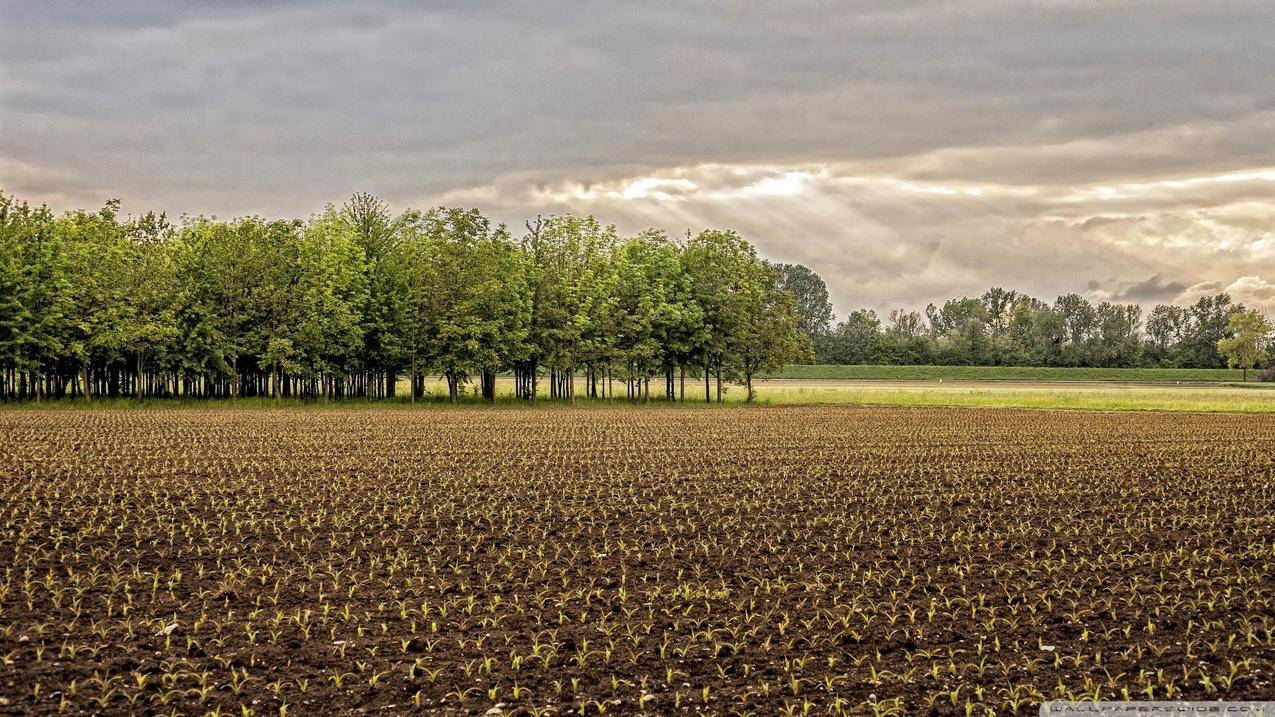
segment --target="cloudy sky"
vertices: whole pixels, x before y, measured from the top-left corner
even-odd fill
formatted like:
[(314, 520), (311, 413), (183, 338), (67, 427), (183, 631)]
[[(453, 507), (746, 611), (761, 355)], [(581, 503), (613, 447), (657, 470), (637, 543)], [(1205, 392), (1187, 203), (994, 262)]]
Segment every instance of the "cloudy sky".
[(349, 3), (345, 2), (0, 2), (0, 189), (58, 209), (93, 207), (118, 196), (130, 211), (303, 217), (356, 191), (372, 191), (400, 208), (445, 203), (479, 207), (515, 228), (534, 213), (593, 212), (627, 232), (654, 225), (676, 233), (708, 227), (736, 227), (770, 259), (808, 264), (826, 278), (838, 309), (908, 307), (997, 285), (1025, 289), (1044, 298), (1077, 290), (1098, 301), (1181, 302), (1224, 289), (1241, 301), (1275, 310), (1275, 10), (1270, 1), (937, 0), (753, 3), (534, 2)]

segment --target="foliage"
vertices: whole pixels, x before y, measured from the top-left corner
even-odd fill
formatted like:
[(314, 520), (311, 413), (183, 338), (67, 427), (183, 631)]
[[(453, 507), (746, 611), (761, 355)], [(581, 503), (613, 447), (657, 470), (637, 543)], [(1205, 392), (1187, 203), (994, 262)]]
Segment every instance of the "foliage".
[(1267, 347), (1271, 339), (1272, 326), (1261, 312), (1253, 310), (1237, 311), (1230, 315), (1227, 325), (1229, 335), (1218, 340), (1216, 349), (1227, 359), (1228, 367), (1240, 367), (1247, 377), (1247, 371), (1268, 358)]
[(683, 247), (653, 229), (625, 239), (590, 215), (538, 218), (519, 241), (475, 209), (443, 207), (394, 215), (383, 201), (362, 193), (305, 221), (193, 217), (174, 227), (160, 214), (122, 220), (116, 201), (93, 213), (76, 210), (57, 217), (0, 193), (0, 398), (182, 397), (388, 398), (405, 372), (415, 401), (428, 374), (445, 377), (454, 402), (467, 381), (480, 377), (484, 397), (494, 400), (496, 373), (515, 370), (521, 378), (519, 396), (532, 399), (544, 371), (549, 373), (551, 398), (575, 399), (577, 374), (583, 369), (589, 397), (607, 396), (614, 377), (626, 382), (629, 396), (649, 396), (650, 377), (665, 374), (667, 399), (674, 399), (673, 374), (707, 365), (721, 377), (748, 383), (758, 370), (776, 368), (800, 355), (798, 302), (747, 241), (730, 231), (706, 231)]
[(1198, 383), (1240, 381), (1242, 373), (1235, 369), (1151, 368), (1030, 367), (1020, 366), (953, 366), (862, 364), (798, 364), (786, 366), (781, 370), (766, 374), (766, 378), (799, 379), (913, 381), (978, 381), (983, 382), (1006, 381), (1171, 383)]
[(804, 265), (780, 263), (773, 266), (780, 272), (779, 286), (793, 294), (797, 304), (797, 313), (801, 320), (801, 325), (806, 334), (813, 339), (827, 334), (831, 330), (834, 317), (833, 310), (825, 282), (818, 274)]
[(1121, 368), (1150, 367), (1181, 368), (1222, 368), (1227, 362), (1217, 349), (1217, 341), (1230, 335), (1229, 317), (1244, 309), (1225, 294), (1202, 297), (1190, 306), (1158, 305), (1144, 317), (1140, 305), (1101, 302), (1095, 306), (1079, 294), (1063, 295), (1051, 305), (1020, 292), (994, 287), (978, 297), (966, 297), (928, 306), (924, 315), (901, 309), (891, 310), (889, 324), (884, 327), (873, 310), (857, 309), (826, 333), (815, 338), (818, 364), (866, 364)]
[(1156, 306), (1144, 316), (1141, 307), (1064, 295), (1049, 304), (1020, 292), (995, 287), (982, 294), (929, 305), (925, 311), (856, 309), (835, 325), (824, 280), (804, 265), (764, 263), (753, 245), (731, 230), (708, 229), (678, 242), (653, 229), (625, 238), (590, 215), (537, 217), (517, 239), (474, 209), (441, 207), (396, 214), (378, 198), (361, 193), (306, 220), (186, 218), (177, 226), (158, 214), (124, 217), (114, 200), (97, 212), (73, 211), (59, 216), (0, 194), (0, 399), (60, 397), (162, 397), (389, 398), (405, 376), (415, 400), (427, 375), (443, 376), (456, 400), (468, 381), (479, 379), (483, 397), (494, 399), (496, 374), (514, 372), (519, 397), (535, 400), (546, 378), (550, 399), (611, 398), (618, 379), (626, 397), (649, 399), (651, 378), (664, 376), (664, 399), (684, 399), (686, 375), (703, 378), (705, 400), (724, 400), (724, 381), (739, 382), (751, 397), (753, 378), (791, 363), (1118, 368), (1211, 368), (1259, 366), (1265, 355), (1232, 319), (1246, 310), (1224, 294), (1202, 297), (1190, 306)]

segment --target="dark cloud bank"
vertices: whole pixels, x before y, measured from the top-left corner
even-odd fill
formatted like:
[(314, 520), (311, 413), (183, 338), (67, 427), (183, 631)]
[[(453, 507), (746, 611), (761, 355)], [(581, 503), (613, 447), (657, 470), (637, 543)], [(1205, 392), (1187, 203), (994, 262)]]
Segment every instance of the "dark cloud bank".
[(922, 2), (657, 4), (631, 3), (0, 3), (0, 187), (58, 208), (96, 205), (116, 195), (134, 210), (155, 207), (178, 213), (304, 215), (355, 190), (373, 191), (400, 205), (454, 201), (477, 204), (512, 224), (537, 211), (593, 211), (629, 230), (652, 224), (676, 231), (710, 225), (737, 226), (773, 258), (808, 263), (827, 277), (839, 307), (907, 305), (1001, 283), (1042, 294), (1076, 290), (1119, 301), (1185, 301), (1214, 285), (1255, 303), (1270, 302), (1275, 278), (1275, 34), (1275, 9), (1267, 2)]

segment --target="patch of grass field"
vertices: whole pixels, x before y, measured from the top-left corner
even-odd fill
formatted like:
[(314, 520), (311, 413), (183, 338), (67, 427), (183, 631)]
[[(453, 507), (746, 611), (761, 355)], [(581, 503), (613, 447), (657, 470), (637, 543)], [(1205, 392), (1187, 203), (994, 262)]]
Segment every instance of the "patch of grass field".
[[(1240, 382), (1244, 374), (1238, 369), (1117, 368), (1008, 367), (988, 366), (905, 366), (883, 365), (792, 365), (766, 378), (801, 379), (899, 380), (1054, 381), (1098, 381), (1172, 383), (1179, 382)], [(1255, 380), (1257, 371), (1249, 371), (1249, 381)]]
[[(1275, 390), (1255, 390), (1258, 384), (1171, 386), (1132, 383), (1104, 385), (1063, 383), (1039, 383), (1032, 385), (991, 382), (973, 385), (907, 384), (865, 381), (821, 381), (783, 380), (756, 383), (758, 405), (847, 404), (899, 406), (961, 406), (1014, 408), (1264, 413), (1275, 412)], [(44, 409), (125, 409), (168, 410), (188, 408), (215, 410), (298, 408), (341, 410), (374, 407), (406, 409), (448, 409), (444, 385), (432, 386), (423, 400), (411, 404), (404, 394), (392, 401), (342, 400), (336, 401), (254, 398), (231, 400), (98, 399), (91, 402), (66, 400), (4, 404), (0, 407), (21, 410)], [(574, 404), (542, 398), (535, 408), (555, 408), (603, 406), (642, 408), (704, 408), (702, 383), (687, 384), (686, 402), (669, 404), (656, 395), (648, 402), (578, 398)], [(499, 381), (497, 407), (531, 407), (528, 403), (513, 398), (512, 382)], [(747, 394), (742, 386), (727, 385), (724, 398), (729, 405), (742, 405)], [(475, 395), (466, 391), (460, 404), (472, 407), (490, 406)]]
[(1086, 386), (1067, 385), (1019, 387), (1012, 385), (965, 386), (829, 385), (802, 386), (786, 383), (758, 386), (758, 402), (770, 404), (861, 404), (899, 406), (967, 406), (1017, 408), (1260, 413), (1275, 412), (1275, 391), (1256, 391), (1238, 387)]

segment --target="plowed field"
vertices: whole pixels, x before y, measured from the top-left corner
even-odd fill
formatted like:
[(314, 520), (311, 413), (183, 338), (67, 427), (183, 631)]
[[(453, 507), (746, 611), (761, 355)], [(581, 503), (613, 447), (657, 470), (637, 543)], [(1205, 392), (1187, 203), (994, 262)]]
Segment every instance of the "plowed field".
[(662, 410), (27, 411), (0, 415), (0, 712), (31, 714), (329, 714), (366, 713), (689, 714), (1033, 714), (1042, 699), (1275, 698), (1275, 416), (823, 406)]

